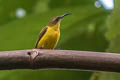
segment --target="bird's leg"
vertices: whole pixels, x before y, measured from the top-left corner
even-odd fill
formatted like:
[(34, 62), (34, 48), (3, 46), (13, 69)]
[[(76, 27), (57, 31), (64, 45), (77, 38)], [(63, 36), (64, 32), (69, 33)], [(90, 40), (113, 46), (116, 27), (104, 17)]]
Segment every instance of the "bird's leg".
[(41, 45), (40, 49), (44, 49)]

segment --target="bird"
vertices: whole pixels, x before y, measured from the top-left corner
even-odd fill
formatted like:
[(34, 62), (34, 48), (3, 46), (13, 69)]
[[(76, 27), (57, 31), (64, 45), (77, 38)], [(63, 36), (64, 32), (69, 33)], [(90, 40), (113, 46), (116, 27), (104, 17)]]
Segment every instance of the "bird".
[(58, 42), (60, 38), (60, 28), (61, 20), (66, 16), (71, 14), (69, 13), (64, 13), (63, 15), (54, 17), (51, 19), (47, 26), (43, 28), (40, 32), (39, 38), (38, 39), (35, 45), (35, 49), (55, 49)]

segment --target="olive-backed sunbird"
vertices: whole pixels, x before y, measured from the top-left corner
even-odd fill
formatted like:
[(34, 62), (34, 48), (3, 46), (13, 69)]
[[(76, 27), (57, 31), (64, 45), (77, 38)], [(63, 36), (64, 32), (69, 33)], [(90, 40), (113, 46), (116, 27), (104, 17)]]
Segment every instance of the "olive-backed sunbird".
[(66, 16), (70, 14), (68, 13), (66, 13), (61, 16), (57, 16), (50, 20), (49, 24), (41, 30), (39, 37), (35, 46), (36, 49), (55, 49), (60, 37), (60, 26), (61, 20)]

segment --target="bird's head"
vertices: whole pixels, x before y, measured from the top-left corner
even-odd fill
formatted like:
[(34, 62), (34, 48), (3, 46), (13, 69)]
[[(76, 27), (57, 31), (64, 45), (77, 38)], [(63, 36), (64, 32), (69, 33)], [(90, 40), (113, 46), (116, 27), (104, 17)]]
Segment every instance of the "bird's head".
[(61, 20), (66, 16), (71, 14), (70, 13), (66, 13), (61, 16), (58, 16), (51, 19), (48, 25), (49, 26), (53, 26), (57, 24), (60, 24)]

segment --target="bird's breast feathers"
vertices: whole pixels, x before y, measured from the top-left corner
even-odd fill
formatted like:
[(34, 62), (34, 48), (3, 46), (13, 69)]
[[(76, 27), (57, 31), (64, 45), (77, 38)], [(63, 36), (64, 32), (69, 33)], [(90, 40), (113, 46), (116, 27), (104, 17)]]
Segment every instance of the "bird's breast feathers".
[(46, 32), (39, 42), (38, 44), (40, 48), (41, 47), (42, 47), (46, 49), (54, 49), (55, 48), (60, 36), (60, 33), (59, 28), (52, 29), (54, 28), (52, 27), (48, 27)]

